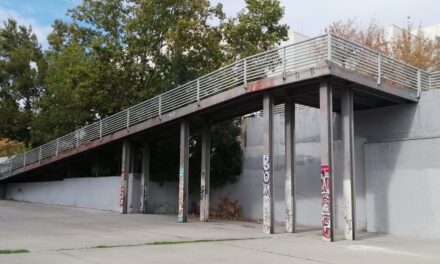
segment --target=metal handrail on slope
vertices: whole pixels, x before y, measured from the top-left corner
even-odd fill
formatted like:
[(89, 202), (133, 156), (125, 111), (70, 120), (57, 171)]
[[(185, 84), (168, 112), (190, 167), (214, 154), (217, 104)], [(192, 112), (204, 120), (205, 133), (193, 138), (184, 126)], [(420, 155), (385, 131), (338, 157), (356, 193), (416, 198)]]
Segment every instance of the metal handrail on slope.
[(130, 127), (154, 117), (160, 117), (181, 107), (196, 102), (220, 92), (242, 85), (246, 86), (249, 82), (281, 74), (285, 76), (290, 72), (316, 67), (330, 61), (342, 67), (373, 76), (379, 85), (384, 79), (418, 91), (427, 90), (431, 88), (440, 88), (440, 73), (431, 74), (379, 53), (371, 49), (331, 34), (327, 34), (303, 41), (263, 52), (237, 61), (190, 82), (100, 120), (24, 153), (18, 155), (0, 164), (0, 177), (10, 176), (17, 170), (33, 163), (40, 162), (46, 158), (56, 156), (65, 151), (76, 148), (88, 142), (100, 139), (104, 136)]

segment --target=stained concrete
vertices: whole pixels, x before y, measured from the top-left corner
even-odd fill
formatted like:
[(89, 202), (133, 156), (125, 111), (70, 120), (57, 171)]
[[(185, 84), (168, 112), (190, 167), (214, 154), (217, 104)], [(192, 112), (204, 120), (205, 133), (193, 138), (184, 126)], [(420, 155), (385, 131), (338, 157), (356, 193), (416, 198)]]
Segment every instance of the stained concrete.
[[(321, 221), (320, 144), (319, 109), (304, 108), (295, 112), (296, 124), (295, 128), (296, 138), (296, 171), (295, 175), (296, 201), (296, 224), (320, 226)], [(246, 218), (261, 219), (262, 213), (262, 140), (263, 122), (262, 118), (257, 117), (244, 119), (243, 145), (244, 152), (243, 163), (243, 171), (237, 183), (212, 191), (214, 205), (219, 197), (228, 195), (233, 199), (237, 199), (242, 206), (241, 215)], [(285, 161), (284, 152), (284, 115), (276, 115), (274, 121), (274, 192), (275, 220), (282, 223), (285, 219), (285, 174), (284, 165)], [(342, 187), (343, 146), (341, 140), (341, 121), (339, 115), (333, 114), (334, 124), (334, 162), (335, 174), (334, 178), (335, 210), (335, 226), (343, 229), (344, 205)], [(364, 159), (363, 147), (364, 139), (357, 137), (355, 141), (356, 177), (355, 184), (356, 192), (356, 202), (357, 230), (366, 230), (367, 226), (366, 218), (365, 183), (363, 163)]]
[(119, 211), (119, 199), (120, 177), (85, 177), (83, 178), (70, 178), (60, 181), (40, 182), (18, 183), (13, 183), (7, 184), (6, 195), (6, 199), (18, 201), (22, 201), (38, 203), (70, 206), (108, 210)]
[[(434, 240), (411, 239), (387, 235), (361, 234), (359, 241), (338, 240), (334, 244), (321, 241), (319, 229), (300, 227), (300, 232), (295, 234), (281, 233), (282, 227), (278, 226), (278, 234), (270, 235), (261, 234), (262, 226), (256, 223), (239, 221), (222, 221), (200, 222), (196, 219), (189, 219), (189, 223), (177, 224), (175, 216), (153, 215), (124, 215), (114, 212), (31, 204), (6, 201), (0, 201), (0, 249), (28, 249), (31, 253), (4, 255), (0, 254), (0, 263), (16, 264), (33, 263), (93, 263), (97, 264), (128, 263), (340, 263), (440, 263), (440, 241)], [(185, 241), (189, 243), (152, 245), (151, 243), (164, 241), (172, 243)], [(108, 246), (116, 246), (113, 248), (102, 248)], [(214, 241), (222, 238), (224, 241)]]

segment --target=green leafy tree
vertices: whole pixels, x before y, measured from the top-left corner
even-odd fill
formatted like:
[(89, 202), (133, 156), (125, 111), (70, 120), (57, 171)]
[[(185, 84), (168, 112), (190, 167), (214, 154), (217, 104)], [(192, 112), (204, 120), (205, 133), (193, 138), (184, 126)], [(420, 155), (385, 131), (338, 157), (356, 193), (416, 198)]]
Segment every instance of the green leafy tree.
[(34, 106), (42, 91), (46, 64), (41, 48), (31, 27), (19, 26), (16, 21), (12, 19), (7, 19), (0, 28), (0, 133), (0, 137), (25, 142), (26, 146), (29, 142), (29, 125), (34, 116), (35, 112)]
[[(284, 12), (278, 1), (266, 0), (248, 0), (245, 7), (236, 18), (225, 18), (221, 4), (212, 6), (208, 0), (110, 0), (106, 1), (84, 0), (80, 5), (68, 12), (72, 20), (71, 24), (56, 20), (53, 25), (54, 29), (49, 38), (47, 88), (38, 105), (39, 114), (32, 126), (32, 137), (35, 144), (47, 141), (75, 129), (80, 126), (111, 114), (208, 73), (241, 57), (250, 55), (269, 49), (282, 40), (287, 39), (287, 26), (278, 24)], [(240, 128), (237, 122), (230, 121), (213, 126), (212, 170), (214, 185), (219, 186), (225, 183), (235, 181), (241, 170)], [(152, 178), (159, 181), (176, 180), (178, 165), (178, 138), (157, 143), (153, 150)], [(191, 140), (191, 178), (198, 179), (200, 167), (200, 139), (198, 133), (193, 133)]]
[(246, 0), (246, 7), (238, 13), (237, 17), (231, 18), (223, 25), (229, 53), (234, 59), (248, 56), (271, 49), (274, 45), (279, 43), (288, 39), (288, 26), (284, 24), (279, 23), (284, 14), (284, 9), (278, 0)]

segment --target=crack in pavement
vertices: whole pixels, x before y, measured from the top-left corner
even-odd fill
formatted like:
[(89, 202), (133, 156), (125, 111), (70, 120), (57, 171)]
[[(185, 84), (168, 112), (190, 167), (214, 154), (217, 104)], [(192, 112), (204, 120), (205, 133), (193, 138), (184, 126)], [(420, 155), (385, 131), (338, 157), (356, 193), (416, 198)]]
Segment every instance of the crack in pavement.
[(250, 248), (242, 246), (225, 243), (221, 243), (221, 244), (226, 246), (239, 248), (248, 250), (252, 251), (268, 253), (271, 254), (281, 256), (298, 259), (313, 262), (315, 263), (332, 264), (332, 262), (328, 262), (315, 259), (308, 258), (292, 255), (276, 252), (263, 249)]

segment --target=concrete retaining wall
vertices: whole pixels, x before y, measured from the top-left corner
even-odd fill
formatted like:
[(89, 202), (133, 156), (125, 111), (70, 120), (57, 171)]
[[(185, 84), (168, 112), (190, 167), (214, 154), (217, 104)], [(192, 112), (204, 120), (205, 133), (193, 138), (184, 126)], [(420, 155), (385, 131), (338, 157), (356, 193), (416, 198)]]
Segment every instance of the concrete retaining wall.
[(99, 177), (93, 178), (72, 178), (61, 181), (42, 182), (22, 183), (15, 183), (7, 184), (6, 193), (6, 199), (20, 201), (48, 204), (60, 205), (118, 211), (119, 209), (119, 199), (120, 177)]
[(440, 90), (423, 92), (419, 104), (397, 106), (360, 112), (356, 116), (357, 122), (356, 131), (358, 135), (368, 139), (364, 146), (365, 156), (367, 223), (367, 230), (373, 232), (381, 232), (416, 237), (440, 239), (440, 233), (440, 123), (438, 118), (440, 111)]
[[(310, 108), (301, 110), (296, 112), (296, 189), (297, 223), (301, 225), (320, 226), (321, 203), (320, 198), (320, 165), (319, 110)], [(245, 132), (244, 143), (243, 172), (238, 182), (218, 190), (213, 191), (213, 203), (217, 202), (220, 196), (228, 195), (232, 198), (238, 200), (242, 206), (242, 217), (257, 219), (262, 219), (262, 165), (263, 121), (260, 117), (244, 119)], [(275, 184), (274, 189), (275, 221), (282, 222), (285, 218), (285, 198), (284, 181), (285, 177), (284, 162), (284, 115), (276, 115), (274, 121), (274, 180)], [(336, 214), (335, 223), (337, 227), (343, 220), (343, 212), (342, 179), (341, 173), (342, 165), (342, 145), (340, 139), (340, 132), (337, 128), (340, 124), (340, 117), (334, 114), (336, 140), (334, 149), (335, 180)], [(363, 170), (363, 154), (362, 150), (364, 139), (356, 138), (356, 149), (357, 177), (356, 181), (358, 229), (367, 229), (365, 213), (365, 182)]]
[[(357, 228), (373, 232), (388, 233), (413, 237), (440, 238), (440, 155), (440, 124), (438, 118), (440, 111), (440, 90), (423, 92), (419, 104), (408, 104), (355, 112), (356, 194)], [(296, 156), (297, 176), (296, 180), (297, 200), (297, 223), (320, 226), (319, 173), (320, 160), (319, 149), (319, 111), (315, 109), (305, 109), (296, 112)], [(262, 174), (261, 170), (262, 142), (262, 118), (252, 118), (245, 120), (245, 129), (244, 170), (239, 182), (213, 192), (214, 202), (222, 195), (229, 195), (239, 200), (243, 207), (242, 214), (246, 217), (262, 219)], [(284, 141), (283, 114), (275, 117), (275, 149), (274, 153), (275, 171), (275, 216), (277, 221), (284, 221)], [(343, 210), (342, 195), (340, 124), (339, 116), (334, 114), (335, 128), (335, 162), (336, 227), (341, 227)]]

